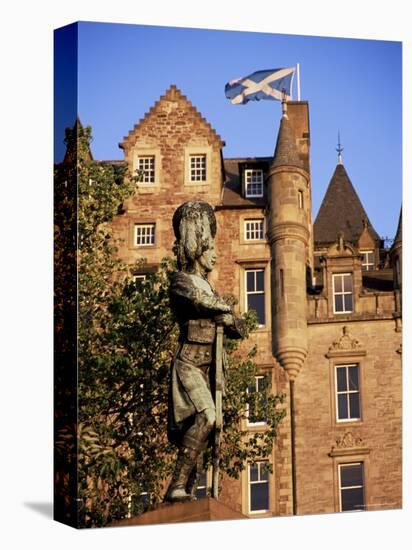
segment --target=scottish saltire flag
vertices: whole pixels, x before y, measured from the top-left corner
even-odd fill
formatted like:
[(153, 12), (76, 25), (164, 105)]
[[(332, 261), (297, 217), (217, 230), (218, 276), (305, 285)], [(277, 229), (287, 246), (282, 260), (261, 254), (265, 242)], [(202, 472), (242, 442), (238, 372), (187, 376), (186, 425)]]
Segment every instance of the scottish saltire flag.
[(230, 81), (225, 87), (225, 94), (232, 104), (244, 104), (252, 100), (270, 99), (271, 100), (282, 100), (284, 96), (286, 100), (291, 100), (293, 78), (295, 71), (295, 67), (283, 68), (257, 71), (245, 77)]

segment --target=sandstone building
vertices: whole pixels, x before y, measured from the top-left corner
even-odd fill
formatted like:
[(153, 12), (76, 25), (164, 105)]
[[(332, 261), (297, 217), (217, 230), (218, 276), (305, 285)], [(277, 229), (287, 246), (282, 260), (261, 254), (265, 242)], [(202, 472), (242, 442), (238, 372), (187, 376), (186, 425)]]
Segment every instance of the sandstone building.
[[(285, 102), (273, 158), (223, 158), (224, 141), (181, 92), (173, 85), (120, 143), (130, 170), (142, 170), (145, 176), (112, 224), (116, 235), (122, 241), (118, 254), (129, 263), (146, 257), (147, 265), (136, 277), (144, 277), (146, 272), (157, 268), (163, 256), (170, 256), (174, 239), (171, 223), (173, 212), (183, 202), (193, 198), (205, 199), (215, 207), (218, 224), (216, 247), (219, 259), (211, 280), (219, 292), (231, 292), (237, 299), (240, 314), (250, 308), (256, 309), (259, 325), (247, 344), (257, 343), (259, 372), (256, 388), (268, 377), (274, 392), (287, 394), (288, 416), (282, 421), (272, 458), (273, 474), (267, 474), (263, 462), (246, 468), (240, 481), (225, 480), (221, 500), (248, 516), (280, 515), (397, 508), (401, 506), (401, 329), (402, 241), (401, 218), (393, 246), (387, 250), (369, 220), (340, 157), (315, 222), (312, 218), (309, 109), (308, 102)], [(247, 426), (250, 431), (261, 430), (265, 419), (254, 419)]]

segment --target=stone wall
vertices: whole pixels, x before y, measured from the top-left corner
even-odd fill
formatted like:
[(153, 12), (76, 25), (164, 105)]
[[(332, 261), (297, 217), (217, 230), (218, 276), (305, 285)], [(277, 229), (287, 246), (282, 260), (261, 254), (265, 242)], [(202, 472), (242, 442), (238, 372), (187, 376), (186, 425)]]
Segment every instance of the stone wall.
[[(401, 396), (400, 334), (395, 331), (394, 320), (346, 323), (354, 348), (342, 342), (344, 323), (309, 324), (309, 352), (306, 364), (296, 381), (296, 417), (298, 514), (306, 514), (339, 511), (337, 469), (339, 463), (364, 462), (366, 505), (367, 510), (397, 508), (401, 506)], [(360, 386), (361, 420), (338, 422), (336, 418), (336, 393), (334, 371), (335, 365), (358, 364), (360, 368)]]

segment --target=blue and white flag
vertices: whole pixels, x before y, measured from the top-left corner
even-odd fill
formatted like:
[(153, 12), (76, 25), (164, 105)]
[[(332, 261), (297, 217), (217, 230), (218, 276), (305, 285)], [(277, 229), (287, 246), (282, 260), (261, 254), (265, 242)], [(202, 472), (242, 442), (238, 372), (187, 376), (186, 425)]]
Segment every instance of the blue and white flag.
[(295, 71), (295, 67), (283, 68), (257, 71), (245, 77), (230, 81), (225, 87), (225, 94), (232, 104), (244, 104), (252, 100), (259, 100), (263, 99), (278, 100), (282, 101), (283, 99), (290, 100), (291, 98), (293, 78)]

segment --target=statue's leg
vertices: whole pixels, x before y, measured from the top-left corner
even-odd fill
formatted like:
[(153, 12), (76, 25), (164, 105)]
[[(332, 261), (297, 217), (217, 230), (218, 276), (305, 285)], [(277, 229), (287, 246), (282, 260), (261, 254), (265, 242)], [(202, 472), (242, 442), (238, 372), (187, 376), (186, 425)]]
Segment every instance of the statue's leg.
[(189, 478), (204, 450), (207, 439), (215, 423), (215, 411), (212, 409), (206, 409), (196, 415), (194, 424), (188, 429), (183, 438), (181, 448), (180, 448), (171, 483), (166, 495), (165, 500), (172, 502), (184, 501), (192, 499), (191, 493), (188, 486)]
[(186, 485), (191, 472), (198, 456), (198, 451), (196, 451), (187, 447), (180, 447), (171, 482), (165, 497), (165, 501), (174, 502), (179, 502), (191, 500), (191, 495), (186, 492)]
[(200, 476), (203, 470), (203, 453), (200, 453), (194, 466), (189, 476), (188, 481), (186, 485), (186, 492), (191, 495), (191, 500), (196, 500), (196, 495)]

